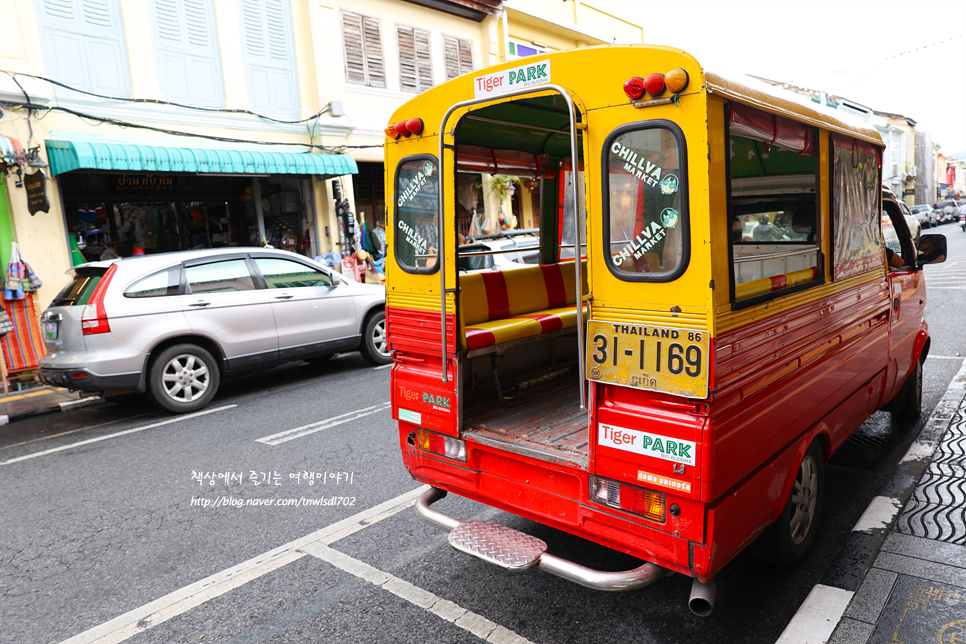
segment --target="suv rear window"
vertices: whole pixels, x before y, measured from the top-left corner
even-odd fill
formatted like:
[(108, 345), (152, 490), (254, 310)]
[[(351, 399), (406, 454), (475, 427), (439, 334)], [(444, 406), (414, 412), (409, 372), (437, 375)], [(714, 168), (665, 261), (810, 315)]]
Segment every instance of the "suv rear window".
[(73, 279), (52, 301), (51, 306), (82, 306), (87, 304), (94, 290), (107, 270), (107, 268), (98, 268), (88, 267), (76, 269)]

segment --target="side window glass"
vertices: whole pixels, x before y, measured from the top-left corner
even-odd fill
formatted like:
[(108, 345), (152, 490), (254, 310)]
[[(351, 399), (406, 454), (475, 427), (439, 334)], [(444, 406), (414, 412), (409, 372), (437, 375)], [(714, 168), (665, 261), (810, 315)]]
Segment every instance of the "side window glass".
[(155, 273), (136, 282), (124, 292), (124, 296), (130, 298), (137, 298), (158, 297), (178, 295), (180, 283), (181, 266), (175, 266)]
[(434, 273), (437, 269), (438, 254), (436, 248), (438, 236), (439, 215), (438, 210), (439, 173), (435, 158), (426, 155), (404, 161), (397, 167), (395, 183), (394, 249), (397, 263), (408, 273)]
[(331, 277), (323, 271), (314, 269), (298, 262), (284, 259), (272, 258), (256, 258), (254, 261), (265, 280), (269, 289), (278, 289), (325, 286), (331, 286), (332, 282)]
[(833, 212), (835, 236), (833, 241), (834, 255), (834, 280), (840, 280), (882, 266), (884, 261), (879, 230), (881, 218), (879, 176), (879, 162), (876, 150), (872, 145), (847, 137), (833, 134)]
[(604, 194), (608, 200), (608, 211), (605, 217), (605, 244), (609, 244), (606, 255), (611, 271), (623, 279), (651, 281), (672, 279), (683, 269), (688, 254), (684, 140), (680, 132), (664, 125), (650, 125), (642, 128), (626, 130), (610, 137), (605, 149), (606, 183)]
[(806, 125), (733, 102), (729, 111), (728, 153), (730, 178), (729, 225), (733, 262), (734, 300), (743, 304), (756, 303), (779, 295), (786, 289), (816, 282), (822, 270), (821, 237), (818, 219), (816, 159), (814, 130)]
[(187, 267), (185, 273), (190, 292), (194, 294), (245, 291), (255, 289), (254, 281), (250, 273), (246, 262), (242, 258)]

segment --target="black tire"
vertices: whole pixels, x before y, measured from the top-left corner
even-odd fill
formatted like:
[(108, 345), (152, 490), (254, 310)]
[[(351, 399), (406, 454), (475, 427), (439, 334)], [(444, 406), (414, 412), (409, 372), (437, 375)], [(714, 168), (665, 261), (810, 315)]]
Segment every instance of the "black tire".
[(208, 404), (217, 391), (220, 384), (220, 370), (215, 358), (205, 349), (195, 344), (178, 344), (167, 348), (154, 359), (149, 374), (148, 391), (153, 402), (161, 408), (177, 413), (185, 413), (199, 410)]
[(806, 452), (800, 464), (787, 501), (782, 512), (776, 521), (760, 537), (762, 557), (772, 563), (787, 567), (798, 565), (806, 558), (815, 542), (822, 511), (824, 482), (824, 462), (821, 447), (818, 441), (813, 441)]
[(909, 375), (905, 387), (906, 391), (902, 406), (897, 409), (896, 416), (904, 420), (915, 420), (921, 415), (922, 407), (922, 380), (923, 374), (921, 361), (917, 361), (914, 371)]
[(361, 354), (368, 362), (378, 365), (390, 364), (394, 360), (390, 351), (389, 352), (385, 317), (385, 311), (379, 311), (367, 319), (363, 332)]

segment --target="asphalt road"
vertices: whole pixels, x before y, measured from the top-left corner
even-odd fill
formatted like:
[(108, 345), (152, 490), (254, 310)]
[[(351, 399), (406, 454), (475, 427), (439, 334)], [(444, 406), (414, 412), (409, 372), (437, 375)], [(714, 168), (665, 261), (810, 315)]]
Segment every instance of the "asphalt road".
[[(135, 399), (26, 420), (0, 430), (0, 643), (95, 642), (438, 642), (513, 641), (516, 636), (535, 642), (774, 642), (846, 541), (853, 525), (889, 476), (966, 356), (966, 338), (961, 330), (966, 290), (966, 233), (949, 224), (936, 230), (950, 239), (949, 262), (926, 268), (932, 350), (924, 372), (924, 416), (915, 423), (897, 424), (885, 413), (875, 414), (827, 467), (825, 513), (813, 554), (794, 570), (770, 567), (746, 550), (716, 578), (718, 593), (714, 615), (697, 619), (686, 608), (690, 579), (675, 575), (640, 591), (610, 594), (592, 591), (539, 572), (510, 575), (450, 549), (443, 533), (417, 520), (410, 505), (418, 487), (401, 468), (396, 432), (387, 410), (389, 370), (369, 367), (357, 354), (347, 354), (319, 368), (297, 363), (224, 384), (213, 404), (201, 415), (172, 418)], [(568, 535), (451, 495), (436, 506), (459, 519), (489, 518), (544, 538), (553, 554), (609, 571), (634, 567), (640, 562)]]

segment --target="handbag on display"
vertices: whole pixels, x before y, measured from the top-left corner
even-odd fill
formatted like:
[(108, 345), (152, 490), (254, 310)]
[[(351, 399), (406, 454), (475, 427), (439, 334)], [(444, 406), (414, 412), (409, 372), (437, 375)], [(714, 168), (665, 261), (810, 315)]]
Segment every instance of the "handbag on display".
[(0, 337), (1, 337), (14, 330), (14, 326), (12, 320), (4, 309), (0, 308)]

